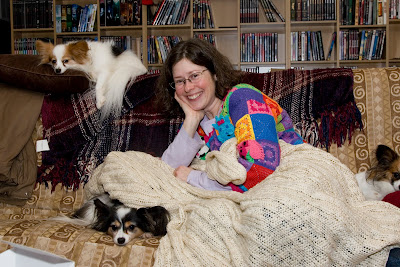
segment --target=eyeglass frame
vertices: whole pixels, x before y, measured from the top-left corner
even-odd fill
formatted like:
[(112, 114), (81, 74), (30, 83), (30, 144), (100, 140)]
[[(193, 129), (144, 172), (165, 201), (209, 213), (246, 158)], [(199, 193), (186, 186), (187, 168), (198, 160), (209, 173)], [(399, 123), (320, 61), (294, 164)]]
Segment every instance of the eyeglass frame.
[[(190, 76), (194, 75), (195, 74), (199, 74), (200, 77), (198, 78), (202, 78), (201, 77), (205, 71), (209, 70), (208, 69), (204, 69), (204, 70), (197, 72), (195, 72), (189, 75), (189, 78), (179, 80), (182, 81), (183, 81), (183, 86), (187, 85), (186, 84), (186, 81), (190, 81), (191, 83), (195, 83), (191, 80)], [(176, 90), (175, 85), (175, 81), (170, 83), (169, 82), (170, 87), (175, 90)]]

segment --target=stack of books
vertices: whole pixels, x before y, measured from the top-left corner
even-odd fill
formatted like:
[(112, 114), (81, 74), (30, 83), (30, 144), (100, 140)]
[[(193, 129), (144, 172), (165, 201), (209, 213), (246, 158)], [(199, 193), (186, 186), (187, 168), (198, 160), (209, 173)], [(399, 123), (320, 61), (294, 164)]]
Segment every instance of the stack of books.
[(195, 33), (194, 35), (194, 39), (195, 38), (201, 39), (207, 41), (213, 45), (214, 46), (216, 46), (216, 42), (214, 34), (200, 33)]
[(53, 28), (53, 0), (13, 0), (13, 29), (32, 28)]
[(95, 28), (96, 22), (97, 4), (89, 4), (82, 7), (76, 4), (69, 5), (56, 5), (55, 9), (56, 13), (56, 33), (67, 32), (93, 32)]
[(360, 32), (357, 30), (344, 30), (340, 31), (340, 41), (341, 39), (340, 47), (340, 51), (339, 60), (377, 60), (382, 59), (382, 56), (385, 42), (386, 30), (380, 30), (375, 29), (373, 30), (363, 30)]
[(241, 62), (278, 62), (278, 33), (241, 33)]
[(318, 61), (325, 60), (323, 44), (321, 31), (298, 31), (296, 32), (291, 32), (291, 61)]
[(100, 10), (100, 26), (119, 26), (142, 25), (142, 6), (141, 1), (137, 0), (99, 0)]
[(43, 38), (37, 38), (31, 37), (33, 38), (18, 38), (14, 39), (14, 54), (19, 54), (36, 55), (38, 54), (36, 48), (36, 41), (39, 39), (43, 40), (41, 41), (49, 42), (53, 43), (53, 39)]
[(158, 7), (152, 22), (152, 25), (171, 25), (184, 24), (189, 11), (190, 4), (190, 0), (178, 0), (180, 1), (172, 0), (163, 0), (161, 4)]
[(341, 18), (341, 25), (381, 25), (386, 24), (386, 11), (385, 13), (386, 5), (386, 0), (372, 0), (374, 1), (366, 0), (343, 0), (340, 2)]
[(178, 43), (183, 39), (179, 36), (148, 36), (147, 42), (148, 48), (148, 63), (151, 64), (160, 64), (164, 63), (170, 50)]
[[(290, 0), (290, 7), (291, 21), (311, 21), (332, 20), (336, 20), (336, 0)], [(341, 0), (341, 4), (344, 1), (348, 0)]]
[(194, 0), (193, 3), (193, 28), (196, 29), (202, 29), (206, 28), (206, 23), (208, 23), (208, 28), (215, 28), (213, 16), (212, 14), (210, 0)]

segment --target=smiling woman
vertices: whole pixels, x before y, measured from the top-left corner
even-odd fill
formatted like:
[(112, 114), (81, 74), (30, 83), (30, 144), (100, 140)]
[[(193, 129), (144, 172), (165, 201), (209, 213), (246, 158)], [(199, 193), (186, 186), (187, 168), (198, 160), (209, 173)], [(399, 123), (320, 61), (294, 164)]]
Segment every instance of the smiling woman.
[[(294, 130), (290, 116), (276, 102), (251, 85), (245, 84), (240, 84), (240, 72), (235, 70), (229, 60), (214, 47), (208, 43), (199, 39), (192, 39), (180, 43), (172, 49), (164, 65), (159, 81), (159, 96), (167, 110), (173, 113), (179, 110), (184, 113), (185, 119), (177, 136), (163, 154), (162, 160), (174, 168), (175, 177), (194, 186), (210, 190), (233, 190), (243, 193), (263, 180), (276, 169), (280, 162), (280, 148), (278, 140), (281, 139), (291, 144), (302, 144), (303, 140)], [(220, 151), (228, 140), (235, 142), (236, 151), (239, 156), (238, 160), (244, 173), (243, 177), (232, 177), (232, 180), (216, 181), (212, 174), (189, 167), (194, 158), (208, 159), (204, 155), (211, 151)]]

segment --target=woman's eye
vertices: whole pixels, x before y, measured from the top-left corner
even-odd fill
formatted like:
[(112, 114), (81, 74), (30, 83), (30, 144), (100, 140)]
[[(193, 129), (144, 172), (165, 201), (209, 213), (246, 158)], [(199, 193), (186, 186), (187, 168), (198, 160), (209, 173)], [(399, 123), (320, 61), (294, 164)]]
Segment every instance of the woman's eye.
[(199, 73), (195, 73), (191, 75), (190, 78), (192, 80), (194, 80), (198, 78), (199, 77)]
[(184, 83), (184, 81), (183, 80), (179, 80), (175, 82), (176, 85), (180, 85)]

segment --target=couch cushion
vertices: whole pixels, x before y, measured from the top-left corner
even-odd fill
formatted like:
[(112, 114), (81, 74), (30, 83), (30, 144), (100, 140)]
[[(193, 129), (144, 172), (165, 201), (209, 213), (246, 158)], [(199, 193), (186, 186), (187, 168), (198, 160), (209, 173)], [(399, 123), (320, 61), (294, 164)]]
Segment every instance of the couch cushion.
[(89, 88), (89, 81), (83, 72), (74, 70), (67, 70), (64, 74), (60, 75), (55, 74), (51, 66), (49, 65), (39, 65), (40, 61), (40, 56), (34, 55), (4, 55), (0, 55), (0, 81), (31, 90), (46, 93), (60, 93), (64, 94), (84, 92)]
[[(115, 245), (111, 237), (105, 233), (100, 232), (81, 226), (59, 221), (46, 219), (62, 214), (69, 214), (74, 210), (78, 209), (84, 202), (84, 197), (83, 186), (77, 190), (66, 190), (59, 185), (53, 193), (43, 184), (36, 184), (31, 199), (23, 206), (17, 206), (0, 203), (0, 239), (47, 251), (75, 261), (76, 266), (152, 266), (154, 263), (154, 255), (159, 243), (159, 237), (149, 238), (136, 238), (126, 246), (119, 246)], [(10, 248), (7, 244), (0, 242), (0, 253)]]

